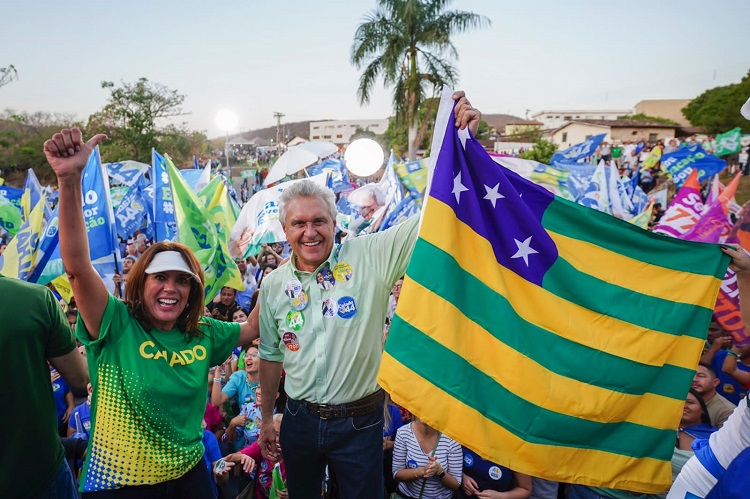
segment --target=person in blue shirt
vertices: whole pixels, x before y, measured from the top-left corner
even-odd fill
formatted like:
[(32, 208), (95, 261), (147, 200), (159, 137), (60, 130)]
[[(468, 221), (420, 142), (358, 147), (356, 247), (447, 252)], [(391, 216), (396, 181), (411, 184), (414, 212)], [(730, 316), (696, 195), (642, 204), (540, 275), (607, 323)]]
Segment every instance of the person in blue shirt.
[(50, 372), (53, 395), (57, 412), (58, 428), (61, 437), (67, 435), (67, 424), (74, 408), (75, 409), (74, 396), (69, 385), (59, 374), (54, 368), (50, 367)]
[(458, 492), (458, 497), (462, 498), (486, 496), (482, 493), (489, 491), (513, 493), (502, 496), (516, 499), (525, 499), (531, 496), (532, 482), (530, 476), (515, 472), (505, 467), (484, 459), (470, 449), (463, 447), (464, 456), (462, 485)]

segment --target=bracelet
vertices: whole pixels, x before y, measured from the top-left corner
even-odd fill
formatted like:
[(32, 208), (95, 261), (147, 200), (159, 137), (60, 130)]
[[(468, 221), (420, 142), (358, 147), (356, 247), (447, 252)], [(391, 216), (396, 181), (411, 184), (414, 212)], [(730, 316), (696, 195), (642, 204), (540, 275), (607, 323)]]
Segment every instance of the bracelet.
[(215, 378), (213, 379), (214, 383), (221, 383), (222, 381), (222, 379), (220, 378)]
[(729, 355), (731, 355), (738, 359), (742, 358), (741, 357), (739, 354), (731, 350), (728, 350), (727, 353)]

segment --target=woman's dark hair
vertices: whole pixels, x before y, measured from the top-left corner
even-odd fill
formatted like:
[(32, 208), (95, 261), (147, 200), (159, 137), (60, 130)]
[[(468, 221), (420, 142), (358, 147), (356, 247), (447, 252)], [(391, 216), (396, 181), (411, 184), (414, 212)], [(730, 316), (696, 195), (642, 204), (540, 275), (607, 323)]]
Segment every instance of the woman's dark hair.
[(148, 330), (154, 327), (146, 314), (142, 298), (147, 277), (146, 270), (156, 254), (165, 251), (175, 251), (179, 252), (191, 270), (199, 279), (190, 279), (191, 285), (186, 308), (178, 318), (175, 325), (178, 329), (187, 335), (190, 339), (202, 336), (199, 326), (199, 322), (204, 312), (204, 277), (201, 265), (188, 247), (180, 243), (172, 242), (157, 242), (146, 250), (131, 267), (128, 280), (125, 287), (125, 302), (130, 312), (139, 322), (144, 329)]
[(699, 403), (701, 407), (702, 411), (701, 418), (701, 422), (710, 426), (712, 425), (708, 411), (707, 407), (701, 396), (697, 391), (690, 387), (689, 393), (695, 396)]

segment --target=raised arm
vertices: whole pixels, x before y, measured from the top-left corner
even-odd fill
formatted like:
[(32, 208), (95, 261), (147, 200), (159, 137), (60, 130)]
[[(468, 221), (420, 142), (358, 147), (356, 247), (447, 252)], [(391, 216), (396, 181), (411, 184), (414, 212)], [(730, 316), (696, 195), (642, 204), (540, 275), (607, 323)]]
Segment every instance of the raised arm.
[(84, 222), (82, 200), (82, 173), (92, 152), (98, 143), (107, 138), (104, 134), (97, 134), (84, 144), (79, 128), (62, 130), (44, 143), (44, 152), (57, 177), (59, 188), (59, 241), (62, 259), (81, 315), (91, 338), (98, 339), (101, 320), (108, 301), (108, 293), (104, 284), (92, 265), (89, 250), (87, 230)]
[(247, 348), (253, 340), (259, 338), (259, 322), (260, 302), (258, 301), (245, 322), (241, 323), (241, 332), (238, 341), (238, 345)]

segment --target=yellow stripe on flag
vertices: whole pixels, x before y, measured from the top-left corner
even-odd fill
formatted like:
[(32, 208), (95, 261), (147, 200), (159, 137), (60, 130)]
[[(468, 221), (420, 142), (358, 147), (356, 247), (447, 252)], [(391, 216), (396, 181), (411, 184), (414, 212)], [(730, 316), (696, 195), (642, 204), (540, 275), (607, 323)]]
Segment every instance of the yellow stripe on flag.
[[(712, 276), (688, 273), (648, 264), (604, 249), (591, 243), (571, 238), (551, 231), (547, 231), (557, 246), (559, 255), (576, 269), (608, 283), (632, 290), (638, 293), (670, 301), (695, 305), (710, 309), (714, 309), (715, 301), (714, 295), (704, 292), (712, 287), (717, 279)], [(660, 279), (653, 279), (656, 274), (660, 275)]]
[[(538, 286), (533, 285), (515, 273), (498, 264), (491, 243), (477, 234), (468, 226), (455, 218), (455, 213), (446, 205), (437, 199), (430, 198), (430, 209), (426, 211), (419, 237), (454, 257), (462, 268), (491, 289), (506, 298), (518, 315), (526, 321), (576, 343), (639, 363), (656, 366), (669, 364), (694, 370), (698, 360), (695, 352), (700, 352), (704, 340), (686, 336), (678, 336), (641, 327), (616, 318), (598, 313), (566, 300)], [(609, 331), (607, 335), (598, 334), (603, 330)], [(456, 220), (446, 225), (445, 220)]]
[[(446, 349), (451, 350), (511, 392), (534, 405), (555, 412), (602, 423), (628, 422), (660, 429), (676, 429), (685, 402), (654, 394), (634, 395), (615, 391), (593, 385), (560, 375), (547, 369), (532, 359), (511, 348), (465, 316), (452, 304), (415, 281), (411, 281), (407, 274), (409, 292), (401, 295), (398, 312), (399, 316), (418, 330), (425, 332)], [(556, 397), (549, 397), (550, 392), (555, 393)], [(430, 314), (424, 314), (423, 310), (429, 310)]]
[[(431, 426), (444, 429), (445, 434), (486, 458), (492, 455), (494, 461), (517, 472), (564, 482), (581, 483), (581, 476), (592, 477), (591, 470), (597, 470), (597, 479), (586, 480), (589, 485), (656, 493), (665, 492), (671, 483), (671, 468), (669, 462), (650, 458), (635, 458), (598, 450), (532, 443), (525, 441), (487, 418), (475, 409), (461, 402), (412, 371), (385, 352), (382, 359), (378, 381), (385, 391), (392, 394), (395, 402), (410, 408), (414, 414)], [(401, 398), (400, 392), (412, 394), (409, 398)], [(431, 418), (431, 414), (440, 414), (440, 421)]]

